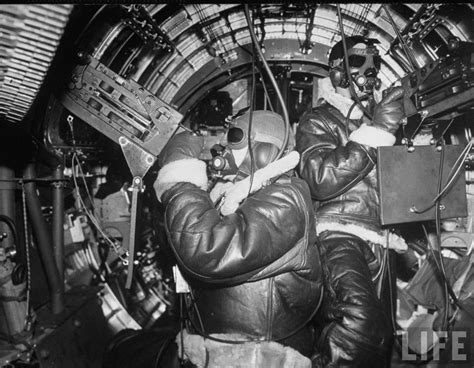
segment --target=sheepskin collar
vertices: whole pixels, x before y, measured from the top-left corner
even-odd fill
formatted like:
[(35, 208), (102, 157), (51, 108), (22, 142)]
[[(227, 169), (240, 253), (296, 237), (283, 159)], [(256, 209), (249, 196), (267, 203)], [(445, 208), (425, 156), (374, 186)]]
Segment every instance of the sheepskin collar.
[[(353, 100), (342, 95), (336, 92), (335, 88), (333, 86), (329, 77), (325, 78), (318, 79), (318, 96), (317, 100), (323, 100), (330, 104), (339, 110), (343, 115), (343, 116), (347, 116), (350, 108), (354, 102)], [(359, 119), (363, 116), (363, 112), (359, 106), (355, 106), (351, 113), (350, 119)]]

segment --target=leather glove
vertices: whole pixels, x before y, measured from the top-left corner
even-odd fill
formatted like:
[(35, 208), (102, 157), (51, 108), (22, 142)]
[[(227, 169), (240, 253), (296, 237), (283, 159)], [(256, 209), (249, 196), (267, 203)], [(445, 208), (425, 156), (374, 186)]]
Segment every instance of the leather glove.
[(188, 132), (182, 132), (173, 136), (159, 154), (158, 161), (160, 168), (171, 162), (186, 159), (199, 158), (204, 148), (204, 137), (195, 135)]
[(382, 129), (392, 134), (395, 134), (399, 127), (399, 125), (405, 117), (405, 114), (403, 101), (404, 91), (402, 87), (395, 87), (384, 91), (384, 98), (375, 106), (373, 116), (372, 122), (375, 127)]
[(162, 195), (176, 184), (185, 182), (193, 184), (204, 190), (207, 190), (208, 182), (205, 162), (198, 159), (204, 148), (204, 137), (193, 135), (187, 132), (182, 132), (172, 137), (160, 153), (158, 160), (161, 169), (155, 182), (154, 187), (157, 198), (161, 201)]
[(382, 146), (391, 146), (396, 142), (395, 134), (399, 126), (403, 121), (405, 114), (403, 100), (404, 91), (402, 87), (394, 87), (384, 92), (384, 97), (375, 107), (372, 121), (370, 125), (364, 123), (350, 134), (349, 140), (374, 148)]

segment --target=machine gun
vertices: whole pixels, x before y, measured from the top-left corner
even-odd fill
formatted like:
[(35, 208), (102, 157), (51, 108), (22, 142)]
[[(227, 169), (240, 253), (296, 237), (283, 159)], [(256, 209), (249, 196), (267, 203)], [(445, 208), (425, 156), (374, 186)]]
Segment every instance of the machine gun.
[(425, 119), (441, 121), (447, 121), (463, 114), (474, 106), (474, 44), (463, 42), (453, 39), (448, 44), (451, 54), (439, 59), (413, 71), (401, 79), (401, 84), (410, 100), (405, 102), (405, 110), (408, 117), (419, 114)]

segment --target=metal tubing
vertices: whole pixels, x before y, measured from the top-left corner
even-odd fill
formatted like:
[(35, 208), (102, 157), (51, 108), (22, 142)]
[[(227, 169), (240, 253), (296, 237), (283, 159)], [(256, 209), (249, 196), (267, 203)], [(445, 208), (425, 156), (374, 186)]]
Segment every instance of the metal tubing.
[(53, 172), (53, 178), (59, 180), (53, 183), (53, 196), (52, 200), (53, 210), (52, 233), (53, 234), (54, 256), (59, 275), (59, 281), (61, 285), (64, 285), (64, 216), (64, 189), (63, 184), (64, 174), (62, 165), (58, 165)]
[(285, 136), (283, 144), (276, 158), (277, 159), (281, 158), (284, 153), (289, 140), (290, 132), (291, 128), (290, 125), (289, 116), (285, 101), (283, 99), (280, 89), (276, 80), (267, 62), (256, 37), (250, 17), (249, 5), (245, 3), (244, 10), (246, 19), (249, 30), (249, 34), (262, 62), (270, 80), (271, 81), (281, 105), (283, 118), (285, 123)]
[(55, 262), (52, 238), (41, 210), (41, 204), (36, 191), (36, 183), (32, 180), (36, 179), (34, 164), (29, 163), (24, 172), (25, 188), (25, 192), (28, 212), (30, 216), (33, 230), (36, 237), (40, 256), (43, 263), (50, 290), (51, 306), (52, 311), (55, 315), (64, 311), (64, 286), (60, 281), (58, 269)]
[(17, 246), (12, 228), (5, 222), (6, 218), (13, 222), (10, 224), (15, 227), (15, 196), (16, 184), (14, 180), (14, 170), (9, 167), (0, 165), (0, 215), (5, 216), (5, 220), (0, 222), (0, 233), (6, 233), (7, 237), (0, 241), (2, 260), (0, 263), (0, 294), (2, 298), (1, 307), (2, 307), (5, 321), (0, 322), (0, 332), (8, 336), (15, 335), (22, 332), (25, 326), (26, 302), (16, 300), (24, 291), (25, 287), (25, 283), (18, 285), (13, 285), (11, 278), (12, 263), (8, 260), (4, 260), (6, 249), (13, 248)]
[[(16, 184), (14, 181), (14, 170), (9, 167), (0, 165), (0, 214), (6, 216), (14, 221), (15, 221), (15, 194)], [(6, 233), (7, 237), (0, 242), (1, 246), (6, 249), (10, 248), (15, 246), (13, 233), (11, 229), (6, 222), (0, 222), (0, 233)]]

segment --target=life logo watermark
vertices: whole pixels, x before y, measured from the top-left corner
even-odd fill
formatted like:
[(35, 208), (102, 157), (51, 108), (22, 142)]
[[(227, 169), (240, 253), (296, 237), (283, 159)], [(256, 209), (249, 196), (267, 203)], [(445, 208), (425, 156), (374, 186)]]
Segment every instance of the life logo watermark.
[(450, 331), (434, 331), (428, 328), (408, 328), (402, 335), (401, 343), (402, 347), (401, 356), (402, 361), (425, 361), (429, 360), (436, 361), (441, 361), (453, 363), (471, 363), (472, 357), (471, 353), (473, 341), (472, 342), (470, 329), (466, 329)]

